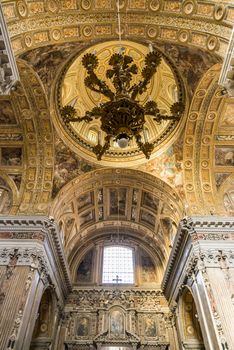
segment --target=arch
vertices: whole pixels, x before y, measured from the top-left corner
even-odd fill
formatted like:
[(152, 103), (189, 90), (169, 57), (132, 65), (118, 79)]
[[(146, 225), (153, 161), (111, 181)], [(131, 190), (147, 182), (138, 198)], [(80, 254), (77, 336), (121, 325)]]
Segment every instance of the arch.
[[(183, 214), (183, 205), (182, 201), (174, 190), (167, 184), (153, 176), (140, 171), (128, 169), (101, 169), (80, 176), (69, 183), (62, 188), (53, 202), (50, 213), (56, 220), (66, 222), (72, 222), (71, 227), (64, 232), (66, 245), (65, 248), (69, 263), (70, 264), (73, 260), (79, 246), (83, 246), (84, 242), (88, 242), (92, 239), (106, 235), (114, 235), (117, 231), (121, 234), (128, 234), (135, 238), (142, 236), (151, 245), (155, 244), (158, 250), (159, 260), (164, 262), (167, 258), (170, 250), (169, 245), (166, 241), (160, 222), (161, 217), (167, 216), (177, 224)], [(120, 191), (124, 194), (123, 203), (130, 203), (121, 209), (121, 204), (116, 204), (112, 209), (111, 202), (112, 191)]]
[[(168, 257), (162, 247), (154, 243), (154, 241), (141, 235), (141, 231), (137, 230), (134, 234), (133, 230), (126, 228), (122, 231), (120, 230), (117, 234), (115, 229), (111, 233), (110, 229), (101, 228), (101, 229), (90, 232), (90, 235), (75, 245), (69, 256), (69, 265), (73, 282), (77, 285), (102, 285), (103, 250), (105, 246), (123, 246), (133, 249), (134, 259), (134, 284), (144, 286), (159, 286), (162, 278), (166, 263)], [(77, 279), (77, 271), (83, 262), (86, 264), (85, 273), (89, 278), (82, 281)], [(147, 257), (147, 261), (143, 262), (142, 257)]]
[(184, 185), (186, 197), (186, 210), (188, 214), (198, 214), (207, 215), (215, 213), (220, 214), (224, 214), (223, 206), (216, 202), (217, 190), (215, 180), (215, 162), (214, 149), (217, 142), (216, 139), (221, 112), (226, 100), (226, 96), (223, 96), (221, 89), (218, 85), (218, 80), (220, 72), (220, 65), (218, 64), (209, 69), (200, 81), (192, 100), (186, 126), (183, 147), (184, 181)]
[[(53, 174), (53, 156), (54, 152), (53, 145), (53, 132), (47, 100), (43, 86), (38, 76), (32, 68), (22, 60), (18, 60), (17, 63), (20, 75), (20, 83), (18, 83), (16, 90), (11, 93), (10, 98), (11, 104), (14, 108), (17, 118), (16, 124), (18, 133), (19, 141), (16, 149), (14, 139), (8, 141), (7, 148), (18, 152), (19, 161), (13, 167), (9, 162), (5, 164), (3, 174), (7, 180), (13, 192), (14, 201), (11, 214), (43, 214), (47, 213), (52, 188)], [(20, 176), (19, 185), (16, 176)]]
[(183, 291), (178, 302), (179, 310), (179, 325), (180, 340), (183, 345), (183, 349), (192, 349), (190, 348), (201, 350), (205, 349), (203, 340), (199, 323), (195, 302), (192, 293), (189, 288), (185, 287)]
[[(233, 6), (231, 1), (222, 6), (213, 2), (209, 4), (203, 0), (198, 4), (194, 1), (187, 1), (181, 2), (175, 1), (168, 4), (161, 0), (145, 2), (124, 2), (121, 8), (123, 37), (129, 38), (142, 37), (146, 36), (149, 41), (156, 39), (192, 46), (201, 47), (224, 56), (227, 46), (228, 40), (231, 34)], [(81, 6), (76, 2), (49, 1), (45, 4), (41, 2), (33, 4), (25, 2), (20, 2), (13, 6), (10, 0), (3, 3), (3, 11), (6, 18), (13, 47), (16, 54), (22, 53), (35, 47), (78, 40), (83, 41), (91, 41), (96, 37), (110, 39), (117, 38), (116, 7), (113, 2), (104, 3), (98, 2), (81, 2)]]
[(55, 314), (55, 296), (53, 292), (50, 288), (45, 289), (43, 294), (41, 300), (38, 311), (38, 314), (34, 328), (30, 349), (31, 350), (38, 349), (38, 347), (49, 348), (53, 341), (54, 332)]

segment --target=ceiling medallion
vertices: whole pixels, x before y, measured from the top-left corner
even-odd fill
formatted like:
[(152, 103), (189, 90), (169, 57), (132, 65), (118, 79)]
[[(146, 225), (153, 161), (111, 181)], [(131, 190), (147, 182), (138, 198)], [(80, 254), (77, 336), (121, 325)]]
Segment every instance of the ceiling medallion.
[[(84, 116), (78, 116), (74, 104), (67, 104), (61, 108), (61, 115), (65, 124), (85, 122), (90, 123), (94, 120), (100, 119), (100, 129), (105, 133), (104, 144), (101, 144), (101, 138), (99, 132), (98, 143), (91, 148), (99, 161), (111, 146), (111, 141), (117, 142), (118, 146), (122, 148), (128, 147), (129, 141), (135, 139), (138, 148), (148, 160), (154, 148), (154, 143), (149, 142), (147, 135), (145, 131), (146, 116), (150, 117), (156, 124), (160, 124), (165, 120), (173, 120), (178, 121), (182, 116), (184, 109), (184, 104), (181, 97), (170, 106), (170, 114), (161, 113), (157, 103), (150, 98), (143, 104), (138, 101), (140, 95), (145, 94), (150, 81), (155, 74), (162, 60), (162, 54), (150, 45), (150, 50), (144, 60), (144, 66), (141, 72), (141, 77), (137, 82), (133, 82), (133, 76), (138, 74), (138, 68), (131, 56), (125, 53), (125, 49), (121, 46), (117, 53), (112, 54), (108, 62), (109, 66), (105, 73), (106, 80), (100, 79), (95, 72), (99, 65), (99, 61), (96, 52), (85, 54), (82, 59), (82, 64), (86, 71), (86, 76), (83, 82), (87, 88), (96, 93), (103, 95), (109, 101), (100, 103), (95, 106), (90, 110), (85, 112)], [(144, 143), (142, 140), (142, 134), (144, 137)]]

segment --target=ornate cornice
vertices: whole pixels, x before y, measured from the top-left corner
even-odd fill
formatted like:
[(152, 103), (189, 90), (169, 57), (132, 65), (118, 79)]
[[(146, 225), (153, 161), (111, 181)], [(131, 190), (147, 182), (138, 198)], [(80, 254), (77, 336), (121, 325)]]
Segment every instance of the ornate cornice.
[[(187, 218), (187, 221), (189, 221), (196, 232), (199, 228), (199, 232), (204, 231), (209, 231), (213, 229), (215, 229), (224, 232), (230, 232), (234, 227), (234, 217), (218, 216), (192, 216), (191, 218)], [(186, 225), (186, 220), (185, 218), (184, 224)]]
[[(66, 295), (71, 288), (70, 276), (68, 266), (63, 252), (63, 248), (58, 229), (53, 220), (40, 216), (9, 216), (7, 217), (0, 217), (0, 240), (1, 244), (0, 257), (0, 264), (7, 265), (12, 252), (16, 249), (17, 259), (17, 265), (27, 265), (41, 270), (45, 270), (47, 275), (50, 276), (54, 284), (59, 286), (63, 290), (63, 294)], [(55, 266), (57, 271), (54, 270)]]
[(183, 284), (183, 281), (197, 271), (209, 267), (234, 267), (234, 218), (232, 217), (206, 216), (195, 216), (193, 217), (185, 217), (180, 223), (175, 241), (173, 246), (162, 284), (162, 288), (165, 293), (166, 290), (169, 294), (169, 287), (175, 286), (179, 279)]
[(164, 296), (161, 290), (150, 289), (135, 287), (137, 288), (128, 288), (118, 287), (118, 289), (99, 287), (82, 288), (74, 288), (72, 292), (69, 296), (67, 300), (67, 307), (70, 313), (72, 311), (71, 306), (75, 310), (78, 305), (80, 310), (82, 309), (93, 311), (98, 308), (103, 310), (107, 310), (115, 305), (121, 305), (130, 310), (134, 310), (136, 308), (142, 311), (146, 310), (154, 312), (162, 312), (162, 310), (168, 310), (167, 304)]
[[(205, 48), (223, 55), (229, 38), (233, 16), (233, 4), (227, 2), (221, 5), (214, 1), (207, 2), (203, 1), (170, 1), (152, 0), (139, 2), (135, 1), (130, 2), (122, 1), (121, 9), (123, 37), (145, 37), (149, 40), (159, 39), (170, 42), (178, 42)], [(15, 4), (10, 1), (4, 0), (3, 9), (8, 23), (8, 27), (15, 52), (19, 53), (37, 47), (60, 42), (65, 42), (77, 40), (91, 40), (95, 38), (116, 38), (117, 27), (116, 14), (116, 1), (103, 2), (99, 1), (81, 1), (81, 4), (67, 0), (63, 1), (61, 7), (60, 2), (42, 1), (32, 4), (21, 0)]]

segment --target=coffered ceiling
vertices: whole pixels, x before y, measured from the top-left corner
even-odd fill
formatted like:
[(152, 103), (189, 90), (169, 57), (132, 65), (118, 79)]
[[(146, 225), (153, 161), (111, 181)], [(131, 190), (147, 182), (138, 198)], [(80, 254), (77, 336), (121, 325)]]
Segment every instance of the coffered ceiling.
[(14, 1), (2, 0), (2, 5), (18, 66), (21, 80), (14, 92), (8, 97), (2, 96), (0, 103), (0, 174), (1, 198), (4, 202), (1, 213), (53, 215), (64, 229), (64, 241), (69, 255), (79, 242), (101, 231), (116, 232), (118, 226), (121, 232), (131, 231), (148, 240), (149, 245), (155, 241), (163, 254), (168, 254), (170, 242), (170, 233), (183, 215), (192, 214), (197, 215), (234, 213), (234, 186), (233, 171), (234, 161), (233, 116), (234, 110), (233, 99), (224, 93), (218, 82), (223, 60), (231, 33), (234, 19), (234, 7), (231, 1), (219, 2), (215, 1), (139, 0), (120, 1), (120, 6), (122, 37), (126, 44), (147, 49), (149, 42), (159, 49), (170, 61), (181, 77), (186, 94), (186, 113), (178, 128), (148, 162), (125, 162), (119, 158), (112, 164), (95, 162), (66, 135), (58, 121), (56, 92), (62, 75), (81, 53), (97, 45), (105, 48), (118, 39), (117, 27), (116, 2), (109, 0), (62, 0)]

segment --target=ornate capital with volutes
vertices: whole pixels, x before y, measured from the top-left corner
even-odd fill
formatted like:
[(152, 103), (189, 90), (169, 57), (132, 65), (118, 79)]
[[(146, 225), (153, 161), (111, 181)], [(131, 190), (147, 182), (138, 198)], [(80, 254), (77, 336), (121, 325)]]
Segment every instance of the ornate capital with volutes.
[[(66, 259), (64, 255), (62, 242), (58, 228), (53, 219), (40, 216), (9, 216), (0, 218), (0, 265), (10, 266), (14, 263), (14, 266), (30, 266), (31, 269), (38, 270), (40, 277), (45, 284), (55, 285), (62, 298), (66, 296), (71, 287), (70, 274)], [(57, 270), (55, 273), (54, 268), (55, 264), (57, 266)]]
[[(168, 298), (174, 288), (178, 288), (191, 278), (194, 279), (199, 271), (203, 272), (207, 268), (222, 268), (222, 269), (234, 267), (234, 217), (204, 216), (194, 216), (192, 217), (186, 217), (181, 220), (170, 256), (162, 284), (162, 287)], [(181, 271), (179, 275), (178, 271)]]

